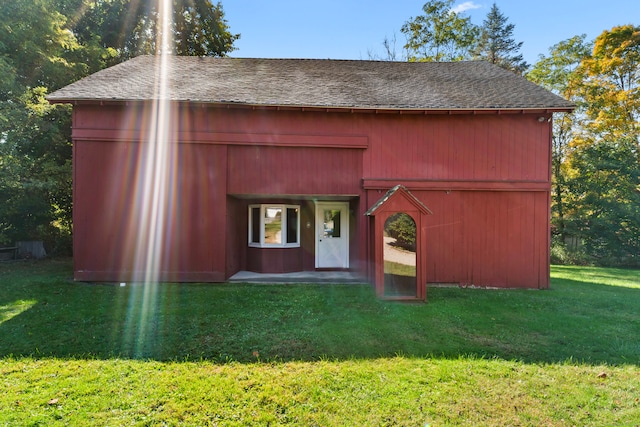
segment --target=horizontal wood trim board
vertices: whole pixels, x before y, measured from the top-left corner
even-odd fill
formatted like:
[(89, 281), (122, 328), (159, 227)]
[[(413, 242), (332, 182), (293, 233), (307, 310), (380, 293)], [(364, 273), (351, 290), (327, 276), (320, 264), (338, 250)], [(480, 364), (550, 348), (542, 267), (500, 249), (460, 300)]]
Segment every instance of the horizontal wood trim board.
[(441, 180), (437, 181), (431, 180), (401, 180), (379, 179), (363, 179), (362, 185), (364, 190), (388, 190), (398, 184), (405, 186), (408, 189), (417, 191), (421, 190), (456, 191), (531, 191), (548, 192), (551, 188), (551, 183), (544, 181), (455, 181)]
[[(346, 148), (366, 149), (369, 145), (368, 137), (364, 135), (339, 135), (277, 134), (251, 133), (211, 132), (178, 132), (177, 138), (180, 143), (202, 143), (226, 145), (263, 145), (272, 146)], [(131, 142), (144, 141), (148, 137), (145, 132), (135, 131), (126, 131), (110, 129), (76, 129), (72, 133), (73, 140), (81, 141), (127, 141)]]

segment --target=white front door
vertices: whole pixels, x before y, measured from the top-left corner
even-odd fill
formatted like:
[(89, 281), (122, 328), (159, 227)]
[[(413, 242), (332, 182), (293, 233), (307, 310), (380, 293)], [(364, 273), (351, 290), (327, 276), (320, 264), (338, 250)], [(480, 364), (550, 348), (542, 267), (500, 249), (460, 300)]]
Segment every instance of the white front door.
[(316, 268), (349, 268), (349, 206), (348, 202), (317, 202), (316, 207)]

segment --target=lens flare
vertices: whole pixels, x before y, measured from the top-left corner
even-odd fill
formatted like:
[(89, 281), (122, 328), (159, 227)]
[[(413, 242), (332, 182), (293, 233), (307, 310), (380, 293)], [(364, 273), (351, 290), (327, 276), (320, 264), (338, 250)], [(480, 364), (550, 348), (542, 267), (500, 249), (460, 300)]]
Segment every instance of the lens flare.
[[(171, 37), (172, 29), (173, 5), (171, 0), (158, 0), (159, 16), (153, 99), (141, 111), (131, 113), (141, 118), (140, 135), (144, 135), (144, 140), (140, 142), (136, 160), (134, 205), (128, 223), (128, 238), (135, 238), (134, 242), (129, 245), (133, 250), (132, 276), (141, 283), (129, 291), (129, 306), (123, 338), (136, 357), (142, 357), (150, 353), (153, 348), (161, 345), (162, 318), (158, 305), (160, 289), (158, 283), (162, 271), (171, 271), (171, 261), (169, 251), (176, 203), (177, 159), (177, 126), (172, 110), (170, 57), (172, 53)], [(122, 265), (130, 264), (125, 260)]]

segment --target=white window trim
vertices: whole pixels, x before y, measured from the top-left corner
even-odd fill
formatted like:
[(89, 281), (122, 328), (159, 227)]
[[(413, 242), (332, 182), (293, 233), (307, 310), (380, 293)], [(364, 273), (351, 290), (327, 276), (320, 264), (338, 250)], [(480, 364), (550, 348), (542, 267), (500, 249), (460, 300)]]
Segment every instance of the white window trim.
[[(277, 248), (300, 247), (300, 205), (272, 204), (253, 204), (248, 206), (248, 244), (250, 247), (271, 248)], [(282, 214), (281, 217), (282, 243), (264, 243), (265, 236), (264, 234), (265, 226), (264, 219), (266, 209), (281, 209)], [(296, 243), (286, 243), (286, 231), (288, 226), (287, 221), (287, 209), (297, 209)], [(259, 242), (252, 242), (253, 238), (252, 234), (253, 230), (253, 220), (252, 209), (260, 207), (260, 220), (259, 231), (260, 233)]]

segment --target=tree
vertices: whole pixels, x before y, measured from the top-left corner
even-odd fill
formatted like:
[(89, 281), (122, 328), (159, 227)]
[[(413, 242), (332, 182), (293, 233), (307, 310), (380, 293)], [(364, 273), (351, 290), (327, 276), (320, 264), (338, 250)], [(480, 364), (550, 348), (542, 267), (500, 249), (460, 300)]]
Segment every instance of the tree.
[[(49, 243), (62, 232), (63, 224), (69, 224), (71, 219), (70, 191), (70, 115), (68, 107), (49, 105), (43, 97), (49, 89), (59, 87), (81, 76), (84, 69), (83, 65), (68, 60), (67, 55), (80, 48), (75, 38), (65, 27), (65, 17), (51, 8), (47, 0), (17, 0), (0, 4), (0, 67), (2, 71), (0, 83), (0, 196), (3, 202), (0, 207), (0, 243), (8, 243), (24, 239), (42, 239)], [(57, 221), (60, 227), (52, 225)]]
[(638, 124), (640, 114), (640, 28), (628, 25), (605, 31), (591, 43), (584, 43), (584, 36), (576, 37), (555, 45), (550, 51), (550, 56), (541, 59), (528, 74), (528, 78), (573, 101), (577, 107), (575, 113), (562, 115), (554, 122), (553, 147), (554, 196), (552, 206), (552, 219), (563, 241), (566, 236), (576, 237), (581, 245), (577, 254), (590, 262), (608, 265), (618, 264), (640, 266), (640, 140)]
[(553, 47), (549, 57), (542, 57), (526, 77), (575, 102), (577, 107), (574, 113), (562, 116), (554, 123), (553, 146), (554, 194), (552, 208), (552, 219), (564, 241), (565, 236), (575, 236), (581, 244), (580, 250), (588, 261), (603, 264), (640, 265), (640, 139), (638, 123), (640, 113), (640, 28), (628, 25), (605, 31), (592, 43), (584, 43), (584, 36), (572, 38)]
[(573, 154), (567, 159), (571, 174), (569, 206), (572, 210), (572, 222), (588, 253), (598, 260), (605, 259), (607, 263), (640, 264), (640, 179), (640, 27), (626, 25), (607, 30), (596, 38), (591, 55), (585, 58), (577, 70), (580, 80), (576, 90), (584, 105), (584, 122), (581, 133), (572, 141)]
[[(159, 11), (157, 2), (144, 2), (133, 0), (92, 0), (89, 5), (87, 12), (75, 22), (72, 29), (82, 44), (86, 44), (97, 39), (103, 48), (113, 48), (117, 53), (117, 62), (143, 54), (154, 54), (158, 51), (157, 41), (159, 34)], [(173, 53), (180, 55), (201, 56), (223, 56), (234, 50), (233, 43), (239, 38), (239, 34), (232, 34), (225, 19), (222, 4), (219, 2), (214, 5), (210, 0), (173, 0), (172, 35)]]
[(615, 265), (640, 266), (640, 164), (638, 160), (638, 147), (635, 140), (627, 139), (619, 139), (614, 141), (603, 139), (582, 147), (574, 152), (570, 159), (570, 164), (573, 176), (568, 182), (570, 189), (570, 205), (572, 209), (571, 219), (574, 233), (579, 236), (587, 254), (600, 264)]
[(632, 139), (640, 143), (640, 26), (625, 25), (616, 27), (609, 31), (605, 31), (596, 38), (591, 57), (582, 63), (580, 70), (583, 82), (580, 94), (584, 99), (587, 106), (586, 113), (590, 120), (588, 129), (591, 136), (604, 137), (612, 140), (623, 139)]
[(369, 50), (367, 52), (369, 60), (388, 61), (395, 61), (406, 60), (406, 54), (399, 54), (397, 50), (397, 36), (395, 32), (392, 37), (385, 36), (382, 43), (381, 43), (384, 49), (384, 54), (382, 57), (373, 51)]
[(395, 244), (407, 250), (415, 252), (416, 250), (416, 225), (414, 220), (406, 213), (397, 213), (390, 216), (385, 223), (385, 232), (391, 237), (396, 239)]
[(582, 61), (590, 56), (591, 44), (585, 42), (585, 34), (561, 42), (549, 48), (549, 56), (540, 56), (538, 61), (526, 76), (530, 80), (575, 103), (577, 107), (573, 113), (559, 113), (555, 115), (553, 123), (552, 144), (552, 177), (553, 193), (551, 209), (552, 213), (552, 228), (560, 237), (562, 242), (567, 237), (565, 227), (565, 201), (567, 190), (567, 171), (566, 162), (571, 150), (570, 143), (578, 134), (580, 130), (582, 103), (577, 94), (581, 79), (577, 71)]
[(529, 66), (523, 58), (523, 55), (519, 52), (524, 42), (516, 43), (513, 38), (514, 24), (509, 24), (506, 17), (502, 13), (494, 2), (480, 29), (480, 37), (477, 45), (473, 52), (474, 59), (482, 59), (519, 74), (522, 74)]
[(478, 35), (478, 29), (470, 22), (470, 18), (462, 15), (451, 10), (454, 0), (431, 0), (424, 4), (423, 9), (424, 14), (411, 19), (402, 25), (401, 32), (407, 37), (407, 42), (404, 47), (407, 51), (409, 61), (455, 61), (469, 59)]

